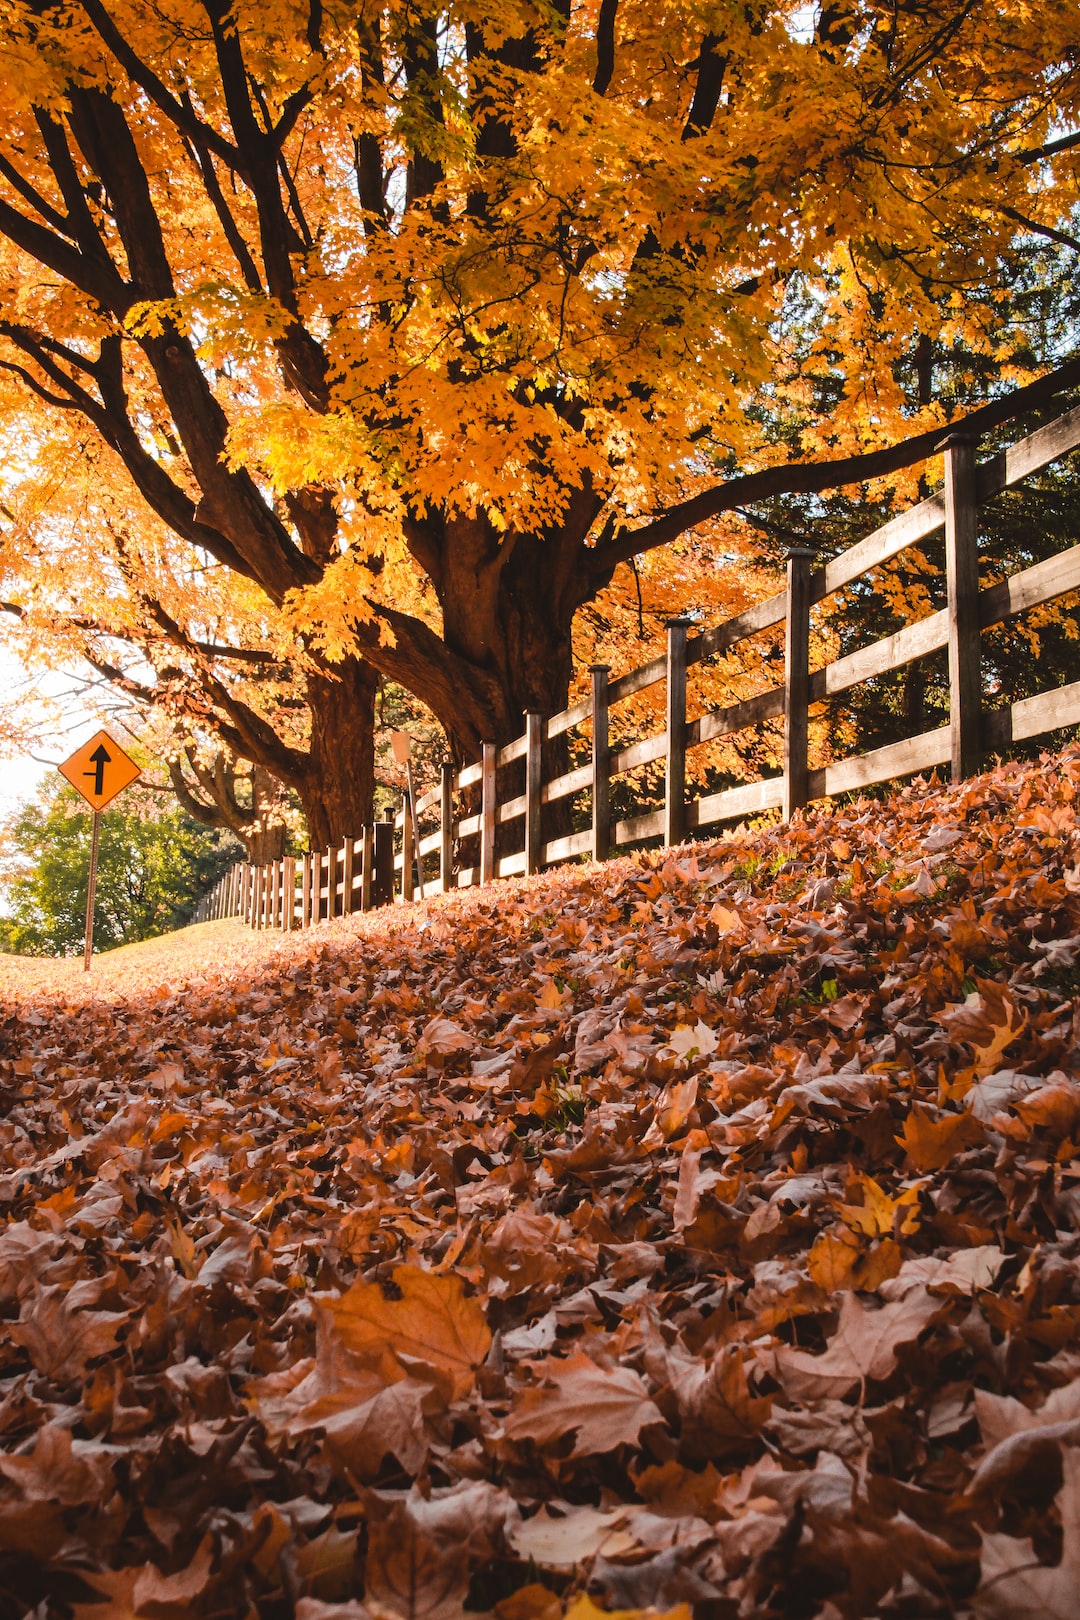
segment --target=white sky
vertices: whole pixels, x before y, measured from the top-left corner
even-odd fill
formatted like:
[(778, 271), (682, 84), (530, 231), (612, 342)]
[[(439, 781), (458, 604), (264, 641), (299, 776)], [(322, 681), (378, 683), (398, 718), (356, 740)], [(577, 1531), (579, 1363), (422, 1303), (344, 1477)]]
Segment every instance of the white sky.
[(74, 683), (60, 672), (52, 672), (36, 677), (29, 676), (20, 662), (0, 647), (0, 714), (20, 703), (29, 694), (37, 694), (44, 700), (60, 700), (65, 713), (59, 722), (31, 753), (0, 753), (0, 822), (4, 821), (34, 795), (41, 784), (55, 772), (55, 767), (101, 726), (100, 716), (91, 712), (72, 690)]

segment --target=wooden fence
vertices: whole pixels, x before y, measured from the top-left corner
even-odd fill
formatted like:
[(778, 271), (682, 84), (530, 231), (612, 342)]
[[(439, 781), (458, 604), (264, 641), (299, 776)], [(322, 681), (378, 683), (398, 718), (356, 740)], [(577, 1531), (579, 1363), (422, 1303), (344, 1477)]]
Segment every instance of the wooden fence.
[[(978, 464), (975, 441), (958, 433), (944, 439), (944, 489), (902, 513), (825, 565), (814, 570), (812, 551), (796, 547), (788, 555), (786, 590), (693, 637), (682, 619), (668, 624), (666, 655), (610, 681), (605, 666), (592, 666), (590, 695), (551, 718), (529, 712), (523, 735), (501, 747), (484, 743), (482, 760), (459, 770), (444, 764), (440, 786), (418, 798), (419, 852), (426, 894), (528, 873), (580, 856), (598, 859), (659, 836), (669, 846), (691, 833), (778, 807), (785, 818), (810, 802), (948, 764), (955, 779), (977, 772), (987, 754), (1056, 729), (1080, 724), (1080, 680), (988, 712), (984, 707), (980, 666), (980, 631), (1080, 588), (1080, 544), (980, 591), (978, 575), (978, 506), (1080, 446), (1079, 406), (993, 458)], [(200, 904), (195, 920), (239, 915), (253, 926), (292, 929), (417, 894), (412, 822), (403, 809), (333, 848), (261, 867), (237, 865)], [(810, 706), (943, 648), (948, 650), (949, 723), (893, 744), (812, 769), (807, 761)], [(944, 528), (947, 606), (812, 673), (809, 664), (812, 607)], [(687, 670), (759, 633), (782, 624), (785, 638), (783, 685), (687, 721)], [(783, 773), (688, 800), (686, 754), (705, 743), (783, 717)], [(665, 730), (616, 751), (609, 746), (609, 716), (617, 705), (662, 682), (665, 689)], [(663, 761), (663, 808), (612, 821), (611, 783), (633, 769)], [(545, 808), (587, 793), (590, 804), (581, 829), (545, 839)], [(563, 737), (586, 761), (547, 780), (543, 771), (544, 743)], [(456, 854), (468, 839), (479, 858), (463, 867)], [(474, 809), (459, 802), (469, 793)]]

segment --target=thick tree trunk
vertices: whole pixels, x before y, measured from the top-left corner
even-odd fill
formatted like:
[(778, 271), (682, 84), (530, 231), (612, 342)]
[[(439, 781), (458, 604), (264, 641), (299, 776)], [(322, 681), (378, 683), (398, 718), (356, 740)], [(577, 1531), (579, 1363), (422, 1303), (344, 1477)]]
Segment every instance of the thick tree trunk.
[(273, 824), (259, 827), (243, 837), (246, 859), (251, 865), (262, 866), (281, 859), (285, 853), (287, 838), (287, 830), (283, 824)]
[(523, 733), (525, 711), (533, 709), (548, 717), (566, 706), (573, 669), (571, 626), (579, 601), (558, 569), (560, 550), (557, 540), (521, 535), (509, 543), (484, 533), (478, 521), (472, 521), (471, 546), (463, 543), (460, 523), (444, 553), (439, 581), (445, 643), (458, 660), (470, 667), (473, 679), (459, 683), (448, 705), (433, 705), (460, 761), (478, 758), (482, 741), (504, 744)]
[(374, 784), (374, 704), (378, 675), (371, 665), (360, 659), (348, 659), (331, 667), (326, 674), (313, 674), (308, 678), (307, 695), (311, 719), (308, 771), (300, 792), (313, 850), (339, 844), (345, 836), (357, 836), (371, 819)]

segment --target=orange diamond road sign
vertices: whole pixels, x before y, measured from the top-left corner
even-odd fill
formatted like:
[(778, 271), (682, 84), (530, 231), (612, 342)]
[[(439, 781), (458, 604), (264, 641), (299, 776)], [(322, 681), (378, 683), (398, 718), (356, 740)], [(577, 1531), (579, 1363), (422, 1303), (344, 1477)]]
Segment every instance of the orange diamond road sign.
[(100, 811), (125, 788), (141, 775), (140, 768), (106, 732), (101, 730), (58, 767), (61, 772), (95, 811)]

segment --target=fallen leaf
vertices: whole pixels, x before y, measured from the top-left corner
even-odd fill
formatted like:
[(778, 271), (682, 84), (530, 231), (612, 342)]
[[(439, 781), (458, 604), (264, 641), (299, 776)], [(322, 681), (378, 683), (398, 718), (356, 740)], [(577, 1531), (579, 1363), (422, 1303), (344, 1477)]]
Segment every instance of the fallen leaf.
[(506, 1421), (505, 1432), (512, 1439), (528, 1438), (542, 1445), (557, 1443), (574, 1434), (572, 1457), (599, 1455), (623, 1445), (637, 1447), (642, 1428), (663, 1423), (663, 1416), (648, 1396), (647, 1388), (638, 1374), (627, 1367), (602, 1368), (581, 1352), (567, 1358), (550, 1357), (535, 1366), (541, 1382), (521, 1394)]
[(1062, 1559), (1058, 1565), (1048, 1566), (1039, 1562), (1029, 1539), (987, 1533), (982, 1537), (981, 1582), (973, 1600), (974, 1613), (983, 1620), (1077, 1620), (1077, 1595), (1080, 1591), (1080, 1449), (1066, 1452), (1063, 1462), (1064, 1483), (1057, 1499), (1062, 1525)]
[(853, 1292), (842, 1295), (839, 1321), (825, 1353), (818, 1356), (781, 1346), (774, 1353), (778, 1376), (788, 1395), (796, 1399), (841, 1397), (866, 1380), (883, 1380), (895, 1369), (897, 1348), (919, 1337), (941, 1307), (923, 1288), (913, 1288), (900, 1300), (875, 1309), (865, 1306)]
[(389, 1298), (378, 1285), (359, 1281), (338, 1300), (324, 1306), (342, 1344), (362, 1362), (374, 1366), (386, 1355), (400, 1362), (405, 1371), (419, 1366), (449, 1377), (454, 1396), (465, 1394), (473, 1386), (476, 1370), (483, 1362), (491, 1345), (491, 1334), (478, 1301), (467, 1297), (460, 1277), (437, 1275), (415, 1267), (399, 1266), (393, 1270), (393, 1282), (401, 1297)]

